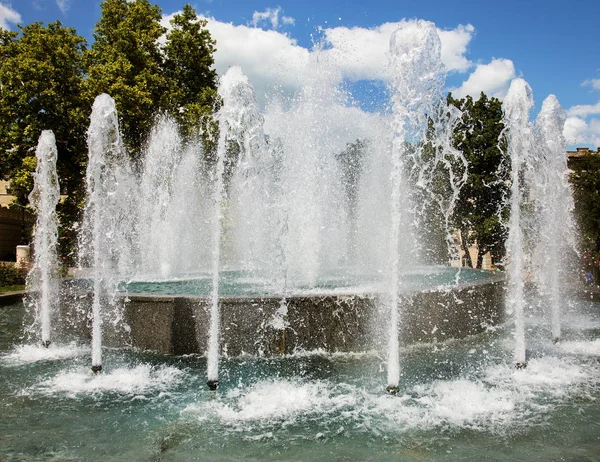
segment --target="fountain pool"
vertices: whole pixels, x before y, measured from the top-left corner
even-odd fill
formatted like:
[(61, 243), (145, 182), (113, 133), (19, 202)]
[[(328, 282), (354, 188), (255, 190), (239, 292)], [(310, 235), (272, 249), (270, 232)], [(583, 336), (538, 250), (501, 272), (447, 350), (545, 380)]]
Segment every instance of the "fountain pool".
[[(222, 269), (219, 275), (220, 294), (224, 296), (265, 296), (280, 297), (293, 295), (300, 296), (308, 296), (312, 294), (335, 293), (355, 294), (380, 292), (385, 289), (382, 275), (368, 272), (359, 268), (347, 267), (323, 272), (313, 284), (304, 284), (300, 281), (294, 285), (283, 286), (281, 282), (273, 279), (269, 271)], [(438, 289), (476, 282), (492, 281), (495, 273), (467, 268), (454, 268), (442, 266), (422, 266), (405, 269), (400, 275), (400, 284), (405, 292)], [(198, 274), (183, 274), (177, 277), (167, 279), (145, 280), (135, 278), (119, 285), (119, 292), (126, 294), (187, 295), (210, 296), (212, 282), (212, 274), (207, 272)], [(92, 289), (92, 282), (81, 277), (71, 281), (74, 285), (84, 289)]]
[(549, 318), (533, 312), (526, 320), (529, 360), (527, 370), (514, 370), (512, 328), (509, 323), (465, 339), (415, 345), (399, 349), (402, 362), (401, 393), (395, 397), (384, 393), (386, 357), (373, 352), (329, 354), (318, 350), (284, 357), (226, 356), (221, 359), (220, 389), (215, 393), (204, 388), (206, 358), (199, 355), (175, 356), (106, 349), (104, 373), (96, 375), (89, 370), (90, 344), (14, 347), (22, 330), (23, 305), (19, 304), (0, 309), (0, 459), (15, 460), (392, 460), (477, 460), (485, 457), (497, 460), (594, 460), (600, 452), (598, 425), (600, 418), (600, 303), (578, 300), (563, 307), (563, 342), (554, 345), (547, 341), (552, 328)]

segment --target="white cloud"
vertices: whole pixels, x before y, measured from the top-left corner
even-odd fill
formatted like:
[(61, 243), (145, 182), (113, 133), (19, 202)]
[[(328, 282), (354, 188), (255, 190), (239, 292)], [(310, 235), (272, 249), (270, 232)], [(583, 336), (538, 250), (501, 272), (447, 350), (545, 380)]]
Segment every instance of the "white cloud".
[[(390, 37), (397, 28), (411, 20), (398, 22), (386, 23), (373, 28), (348, 27), (336, 27), (323, 30), (325, 41), (328, 48), (322, 54), (333, 64), (341, 68), (345, 75), (353, 80), (364, 79), (389, 79), (387, 66)], [(442, 45), (441, 60), (449, 71), (465, 71), (471, 66), (471, 62), (464, 56), (468, 45), (474, 33), (474, 26), (470, 25), (460, 25), (455, 29), (442, 31), (438, 29)]]
[(596, 90), (600, 90), (600, 79), (588, 79), (583, 82), (582, 81), (582, 86), (588, 86)]
[(67, 12), (70, 7), (71, 0), (56, 0), (56, 3), (59, 8), (63, 14)]
[(488, 64), (479, 64), (462, 85), (452, 91), (453, 96), (460, 98), (470, 94), (473, 98), (478, 98), (482, 91), (491, 97), (503, 98), (508, 90), (511, 81), (516, 75), (513, 61), (506, 59), (494, 59)]
[(22, 21), (20, 14), (16, 11), (11, 8), (10, 5), (5, 5), (0, 3), (0, 26), (4, 29), (10, 29), (9, 24), (10, 23), (16, 24)]
[[(222, 22), (209, 17), (199, 16), (207, 21), (207, 27), (212, 37), (217, 42), (214, 56), (215, 62), (215, 68), (218, 74), (223, 74), (230, 66), (238, 65), (251, 82), (260, 101), (264, 102), (266, 93), (274, 87), (281, 87), (287, 90), (299, 89), (308, 64), (310, 52), (305, 48), (299, 46), (295, 40), (284, 34), (274, 30), (265, 30), (255, 27)], [(162, 18), (162, 25), (168, 28), (170, 19), (177, 13)]]
[(270, 24), (273, 29), (278, 29), (282, 25), (293, 25), (295, 22), (294, 18), (287, 16), (282, 15), (282, 10), (279, 6), (276, 8), (268, 8), (262, 12), (254, 11), (253, 16), (251, 24), (255, 27), (259, 27), (264, 24)]
[(600, 100), (597, 104), (591, 105), (578, 105), (571, 107), (568, 111), (568, 116), (573, 117), (582, 117), (584, 118), (596, 114), (600, 114)]
[(591, 120), (587, 121), (579, 117), (571, 116), (566, 119), (563, 133), (568, 144), (573, 145), (591, 145), (595, 147), (600, 146), (600, 119), (592, 118)]
[[(292, 37), (277, 30), (266, 30), (248, 25), (235, 25), (204, 17), (208, 21), (207, 27), (216, 42), (215, 67), (218, 74), (223, 74), (230, 66), (239, 65), (254, 87), (260, 102), (264, 103), (266, 94), (279, 87), (286, 91), (298, 90), (314, 71), (314, 66), (321, 66), (320, 75), (324, 75), (322, 67), (328, 67), (328, 78), (332, 83), (346, 78), (352, 80), (378, 80), (389, 81), (388, 59), (390, 35), (400, 26), (413, 20), (382, 24), (373, 28), (359, 28), (336, 27), (323, 29), (323, 49), (310, 50), (299, 45)], [(463, 72), (472, 65), (465, 55), (467, 47), (475, 31), (472, 25), (460, 25), (452, 30), (438, 31), (442, 42), (442, 60), (449, 70)], [(274, 26), (281, 24), (281, 10), (276, 8), (276, 14), (264, 15), (266, 21), (276, 17), (278, 22), (268, 22)], [(171, 16), (166, 16), (161, 23), (168, 28)]]
[(442, 44), (442, 61), (448, 69), (463, 72), (472, 67), (472, 62), (465, 57), (467, 51), (467, 47), (473, 37), (475, 30), (474, 25), (469, 24), (465, 25), (459, 25), (456, 29), (448, 30), (438, 30)]

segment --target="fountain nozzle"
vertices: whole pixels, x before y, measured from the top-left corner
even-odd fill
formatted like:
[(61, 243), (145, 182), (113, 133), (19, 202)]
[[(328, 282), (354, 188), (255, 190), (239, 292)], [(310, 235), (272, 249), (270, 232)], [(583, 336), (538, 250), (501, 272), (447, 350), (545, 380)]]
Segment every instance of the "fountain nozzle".
[(560, 337), (556, 337), (552, 339), (552, 343), (555, 344), (561, 343), (559, 342), (561, 341)]
[(46, 348), (50, 348), (49, 347), (51, 343), (49, 340), (45, 340), (47, 341), (42, 341), (42, 345)]
[(516, 362), (515, 364), (515, 368), (519, 370), (520, 369), (525, 369), (527, 367), (527, 363), (525, 362)]
[(217, 390), (219, 383), (219, 381), (217, 380), (208, 380), (207, 383), (209, 390), (213, 391)]
[(92, 365), (91, 369), (93, 373), (97, 374), (101, 372), (102, 370), (102, 365)]
[(389, 394), (393, 395), (397, 395), (398, 394), (400, 390), (399, 386), (395, 385), (388, 385), (386, 388), (386, 392)]

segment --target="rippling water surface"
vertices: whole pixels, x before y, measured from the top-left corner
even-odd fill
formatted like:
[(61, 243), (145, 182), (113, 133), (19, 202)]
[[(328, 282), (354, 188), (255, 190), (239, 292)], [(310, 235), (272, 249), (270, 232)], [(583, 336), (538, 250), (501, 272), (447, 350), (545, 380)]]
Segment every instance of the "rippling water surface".
[(408, 347), (401, 351), (401, 393), (395, 397), (385, 394), (385, 357), (376, 352), (337, 354), (306, 352), (282, 358), (239, 357), (222, 359), (221, 387), (216, 394), (205, 389), (206, 360), (201, 356), (172, 357), (122, 350), (105, 350), (104, 372), (94, 376), (90, 370), (90, 349), (88, 344), (53, 345), (49, 350), (20, 343), (22, 304), (0, 308), (0, 460), (457, 460), (598, 460), (600, 453), (600, 305), (592, 302), (577, 302), (566, 308), (564, 342), (554, 345), (547, 340), (549, 325), (539, 315), (528, 318), (529, 364), (525, 371), (512, 368), (512, 337), (510, 324), (469, 339)]

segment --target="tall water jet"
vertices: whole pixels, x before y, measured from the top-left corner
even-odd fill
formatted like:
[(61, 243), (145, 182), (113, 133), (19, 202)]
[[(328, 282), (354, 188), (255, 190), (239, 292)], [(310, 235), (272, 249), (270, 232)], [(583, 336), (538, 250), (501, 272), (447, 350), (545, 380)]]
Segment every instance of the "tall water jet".
[(390, 320), (388, 350), (387, 390), (392, 393), (398, 392), (400, 375), (399, 352), (399, 333), (400, 311), (399, 302), (400, 266), (401, 254), (406, 253), (401, 244), (401, 235), (402, 223), (407, 221), (406, 214), (410, 214), (405, 205), (407, 191), (407, 179), (405, 174), (408, 158), (412, 157), (417, 162), (421, 152), (420, 142), (424, 140), (428, 114), (432, 114), (441, 100), (440, 91), (443, 85), (445, 70), (441, 60), (441, 42), (433, 23), (420, 20), (414, 23), (407, 23), (394, 32), (390, 40), (390, 61), (392, 73), (393, 130), (391, 185), (391, 221), (388, 262)]
[(212, 209), (209, 205), (209, 187), (201, 143), (197, 141), (182, 142), (177, 123), (170, 117), (160, 116), (150, 134), (143, 156), (139, 187), (137, 197), (138, 207), (133, 212), (137, 218), (136, 224), (138, 245), (136, 259), (137, 263), (133, 277), (138, 280), (165, 280), (176, 278), (195, 276), (202, 271), (210, 270), (206, 263), (211, 261), (210, 234), (204, 225), (209, 222)]
[(213, 172), (213, 198), (214, 214), (212, 232), (212, 244), (213, 248), (212, 263), (212, 279), (211, 302), (207, 366), (207, 386), (212, 390), (216, 390), (218, 386), (219, 372), (220, 311), (219, 302), (219, 275), (221, 263), (221, 243), (222, 233), (223, 203), (226, 199), (225, 169), (227, 160), (231, 156), (232, 140), (231, 135), (239, 125), (239, 118), (245, 107), (239, 106), (236, 93), (247, 80), (238, 67), (232, 67), (220, 78), (218, 92), (224, 102), (217, 115), (217, 119), (219, 123), (219, 135), (217, 144), (216, 161)]
[(514, 314), (515, 324), (515, 346), (514, 357), (516, 368), (525, 368), (527, 363), (526, 352), (524, 309), (525, 303), (524, 286), (527, 269), (525, 263), (525, 257), (522, 209), (529, 197), (525, 194), (526, 188), (526, 170), (530, 166), (533, 153), (532, 139), (533, 133), (533, 126), (529, 119), (529, 113), (533, 106), (533, 92), (525, 80), (518, 78), (512, 81), (504, 103), (504, 121), (508, 155), (511, 163), (511, 186), (509, 204), (510, 210), (509, 231), (507, 243), (508, 270), (508, 279), (507, 312)]
[(575, 248), (572, 212), (574, 205), (570, 186), (568, 180), (568, 172), (565, 139), (563, 135), (566, 113), (554, 95), (549, 95), (544, 101), (540, 112), (536, 120), (536, 129), (537, 135), (536, 146), (539, 156), (536, 171), (536, 186), (535, 197), (540, 206), (539, 233), (540, 237), (537, 251), (539, 258), (536, 273), (544, 300), (550, 310), (551, 318), (552, 337), (556, 343), (561, 337), (561, 283), (567, 276), (567, 252)]
[[(151, 131), (143, 163), (143, 169), (140, 183), (138, 228), (140, 249), (140, 272), (145, 275), (165, 277), (172, 275), (172, 269), (169, 263), (170, 249), (169, 243), (176, 238), (165, 229), (169, 226), (167, 214), (174, 205), (171, 201), (172, 191), (175, 186), (173, 175), (181, 155), (181, 142), (177, 125), (173, 119), (161, 116)], [(175, 207), (182, 207), (181, 203)]]
[(230, 253), (229, 260), (241, 269), (252, 270), (259, 270), (270, 276), (280, 276), (280, 269), (274, 263), (280, 250), (279, 230), (282, 211), (276, 194), (278, 190), (274, 159), (263, 129), (264, 122), (254, 91), (247, 78), (238, 67), (229, 70), (222, 84), (223, 99), (227, 98), (228, 114), (226, 119), (228, 134), (228, 148), (231, 155), (228, 191), (228, 219), (236, 225), (228, 229)]
[(34, 252), (34, 261), (28, 275), (27, 282), (28, 289), (37, 291), (34, 300), (36, 318), (40, 323), (42, 345), (49, 347), (51, 340), (51, 318), (58, 305), (58, 264), (56, 246), (58, 238), (56, 208), (60, 198), (59, 182), (56, 169), (57, 155), (55, 136), (51, 130), (46, 130), (41, 133), (36, 151), (37, 163), (36, 170), (34, 174), (34, 188), (29, 196), (29, 200), (37, 214), (33, 240)]
[(118, 281), (131, 271), (131, 240), (134, 236), (133, 219), (131, 211), (132, 203), (135, 209), (135, 195), (131, 194), (133, 177), (119, 131), (117, 113), (114, 100), (108, 94), (102, 94), (95, 99), (92, 110), (90, 126), (87, 133), (89, 154), (86, 175), (87, 186), (82, 229), (79, 246), (80, 267), (90, 267), (90, 276), (93, 282), (92, 325), (92, 371), (97, 372), (102, 371), (102, 344), (103, 326), (109, 319), (115, 328), (122, 322), (122, 313), (115, 297)]
[(343, 151), (346, 140), (361, 136), (359, 132), (349, 133), (349, 117), (343, 101), (345, 94), (338, 88), (341, 81), (339, 70), (328, 64), (324, 56), (317, 52), (308, 65), (302, 89), (289, 103), (289, 108), (282, 100), (270, 104), (267, 110), (266, 124), (268, 133), (281, 144), (281, 157), (280, 180), (282, 186), (279, 201), (285, 213), (286, 230), (282, 238), (285, 263), (290, 286), (299, 287), (315, 287), (325, 271), (339, 267), (344, 258), (347, 239), (343, 224), (344, 218), (343, 193), (339, 164), (335, 155)]

